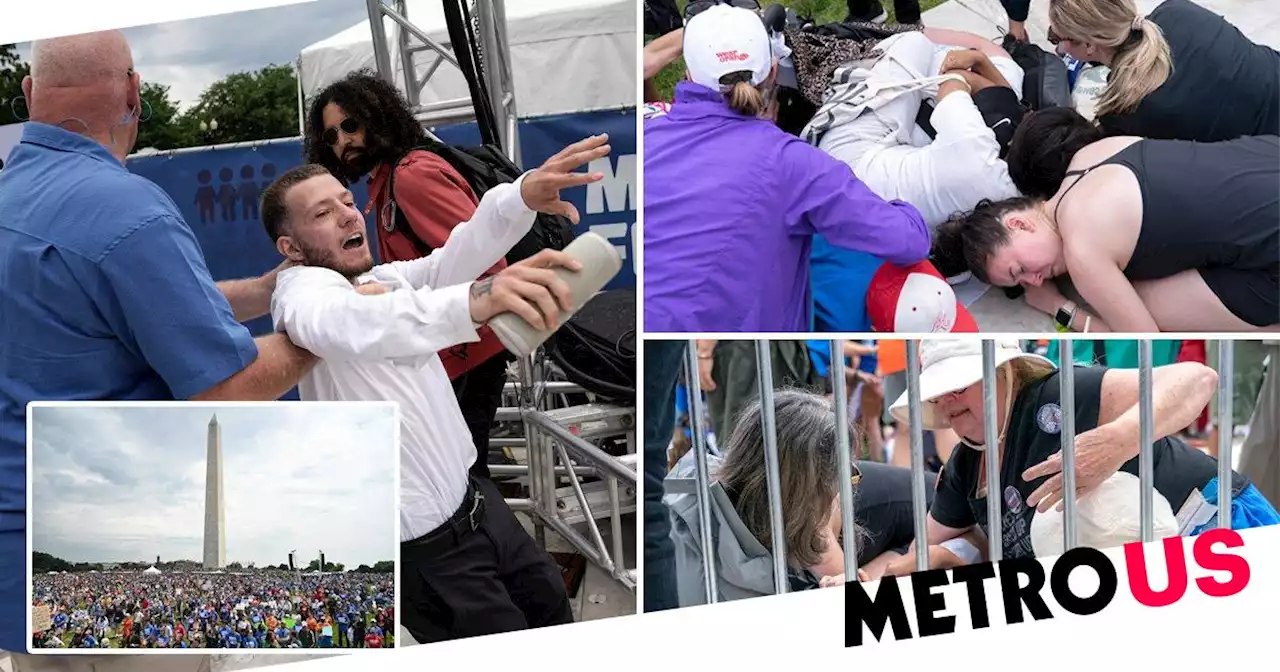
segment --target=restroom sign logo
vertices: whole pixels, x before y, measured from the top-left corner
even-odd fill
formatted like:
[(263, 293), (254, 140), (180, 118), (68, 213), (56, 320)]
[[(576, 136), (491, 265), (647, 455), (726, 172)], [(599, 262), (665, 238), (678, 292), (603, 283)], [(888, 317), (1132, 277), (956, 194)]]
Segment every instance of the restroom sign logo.
[(1061, 431), (1062, 419), (1062, 409), (1058, 404), (1052, 403), (1048, 403), (1041, 407), (1037, 413), (1037, 422), (1041, 430), (1048, 434), (1057, 434)]

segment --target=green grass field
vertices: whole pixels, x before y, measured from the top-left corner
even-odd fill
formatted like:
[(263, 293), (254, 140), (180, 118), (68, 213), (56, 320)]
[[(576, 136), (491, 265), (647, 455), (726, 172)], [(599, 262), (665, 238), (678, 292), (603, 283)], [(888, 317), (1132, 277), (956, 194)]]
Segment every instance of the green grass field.
[[(794, 10), (800, 15), (813, 17), (817, 24), (821, 24), (842, 21), (848, 13), (846, 0), (779, 0), (780, 3)], [(685, 70), (683, 59), (679, 59), (667, 67), (654, 79), (654, 83), (663, 100), (670, 100), (676, 83), (683, 78)], [(947, 0), (920, 0), (921, 12), (926, 11), (941, 4)], [(888, 22), (896, 21), (892, 0), (882, 0), (882, 5), (888, 14)], [(678, 0), (678, 4), (682, 12), (688, 0)], [(771, 0), (761, 0), (761, 4), (767, 6), (775, 3)]]

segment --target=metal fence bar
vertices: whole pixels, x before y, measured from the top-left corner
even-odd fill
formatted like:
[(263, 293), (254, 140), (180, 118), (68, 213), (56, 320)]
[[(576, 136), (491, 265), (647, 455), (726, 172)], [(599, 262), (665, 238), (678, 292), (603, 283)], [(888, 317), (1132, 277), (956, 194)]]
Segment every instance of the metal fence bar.
[(1060, 341), (1061, 364), (1059, 376), (1061, 417), (1060, 428), (1062, 463), (1064, 534), (1064, 552), (1075, 548), (1077, 541), (1075, 442), (1076, 433), (1074, 419), (1075, 408), (1074, 365), (1073, 341)]
[(832, 386), (837, 438), (836, 442), (840, 483), (839, 491), (842, 527), (845, 581), (855, 581), (857, 574), (857, 540), (856, 536), (852, 480), (852, 457), (848, 411), (848, 394), (844, 371), (843, 340), (834, 339), (829, 342), (830, 350), (830, 363), (829, 370)]
[(1222, 339), (1219, 343), (1218, 429), (1218, 524), (1220, 528), (1231, 529), (1232, 519), (1232, 504), (1233, 462), (1232, 458), (1234, 421), (1234, 342)]
[(1152, 342), (1148, 340), (1140, 340), (1138, 353), (1139, 367), (1139, 408), (1140, 430), (1139, 443), (1140, 517), (1142, 542), (1154, 542), (1154, 465), (1153, 434), (1154, 427), (1153, 404)]
[(919, 341), (910, 340), (906, 342), (908, 401), (909, 411), (912, 490), (912, 511), (914, 527), (916, 571), (924, 571), (929, 570), (927, 528), (926, 520), (927, 512), (926, 485), (924, 471), (923, 429), (920, 383)]
[[(996, 342), (988, 339), (982, 341), (984, 429), (987, 517), (988, 553), (990, 562), (997, 562), (1002, 559), (1003, 551), (1002, 500), (1000, 482), (999, 455), (1000, 447), (999, 426), (997, 414)], [(1012, 394), (1012, 389), (1006, 393)]]
[(775, 594), (788, 593), (787, 550), (784, 533), (785, 523), (782, 510), (779, 455), (777, 441), (770, 342), (758, 339), (755, 343), (757, 370), (765, 459), (767, 491), (770, 507), (772, 528), (771, 549), (774, 565)]
[(692, 436), (693, 450), (695, 454), (696, 492), (699, 514), (700, 537), (702, 549), (706, 601), (709, 605), (718, 601), (718, 585), (712, 535), (709, 486), (710, 480), (707, 458), (702, 395), (700, 384), (696, 341), (690, 340), (687, 345), (686, 360), (686, 378), (689, 397), (689, 422)]

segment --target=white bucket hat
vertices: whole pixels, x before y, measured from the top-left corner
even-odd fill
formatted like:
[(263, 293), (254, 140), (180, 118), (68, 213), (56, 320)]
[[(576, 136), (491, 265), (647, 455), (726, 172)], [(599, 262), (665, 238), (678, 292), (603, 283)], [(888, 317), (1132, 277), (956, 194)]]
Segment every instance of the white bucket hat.
[[(1131, 474), (1118, 471), (1087, 496), (1079, 499), (1076, 508), (1076, 540), (1079, 547), (1106, 549), (1141, 540), (1140, 496), (1141, 492), (1140, 480)], [(1037, 557), (1051, 557), (1065, 553), (1063, 536), (1064, 512), (1057, 511), (1056, 507), (1033, 517), (1030, 531), (1034, 552)], [(1179, 536), (1179, 524), (1168, 500), (1158, 492), (1154, 492), (1153, 526), (1156, 539)]]
[[(975, 338), (947, 338), (921, 341), (920, 349), (920, 383), (922, 424), (925, 431), (950, 428), (950, 421), (941, 415), (930, 402), (948, 393), (962, 390), (983, 380), (982, 340)], [(997, 369), (1002, 365), (1017, 359), (1027, 359), (1037, 361), (1053, 367), (1052, 361), (1040, 356), (1023, 351), (1016, 340), (995, 339), (995, 361)], [(890, 407), (891, 415), (900, 422), (909, 422), (908, 392), (904, 392)]]

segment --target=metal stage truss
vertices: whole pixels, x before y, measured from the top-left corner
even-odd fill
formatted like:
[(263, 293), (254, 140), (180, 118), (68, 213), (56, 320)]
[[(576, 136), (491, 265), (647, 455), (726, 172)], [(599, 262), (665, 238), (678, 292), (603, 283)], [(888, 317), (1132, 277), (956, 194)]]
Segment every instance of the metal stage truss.
[[(412, 23), (405, 0), (366, 0), (377, 69), (382, 78), (401, 88), (417, 119), (427, 127), (453, 123), (464, 123), (478, 120), (474, 98), (461, 98), (423, 103), (420, 92), (442, 65), (459, 69), (472, 85), (473, 97), (479, 87), (488, 94), (483, 104), (494, 113), (493, 120), (496, 124), (496, 138), (485, 140), (502, 147), (513, 162), (520, 165), (517, 112), (506, 30), (505, 4), (503, 0), (480, 0), (471, 4), (469, 25), (459, 25), (451, 20), (450, 32), (469, 31), (475, 35), (478, 58), (473, 59), (469, 49), (460, 57), (454, 53), (452, 41), (438, 42)], [(415, 61), (415, 54), (429, 52), (435, 56), (420, 74)], [(448, 18), (451, 5), (465, 10), (465, 0), (443, 0)], [(399, 83), (392, 62), (393, 53), (398, 55), (404, 86)], [(477, 83), (464, 66), (472, 59), (481, 79)], [(395, 24), (394, 39), (388, 33), (384, 19), (389, 19)], [(481, 122), (482, 138), (488, 125)]]

